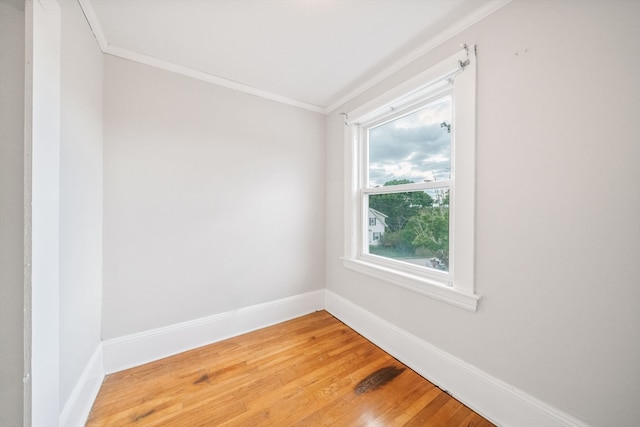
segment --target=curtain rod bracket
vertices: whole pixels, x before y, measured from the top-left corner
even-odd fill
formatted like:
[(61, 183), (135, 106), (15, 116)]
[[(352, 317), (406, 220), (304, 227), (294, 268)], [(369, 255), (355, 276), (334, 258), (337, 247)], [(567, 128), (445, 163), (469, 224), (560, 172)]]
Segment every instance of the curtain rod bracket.
[(348, 126), (348, 113), (340, 113), (344, 118), (344, 125), (347, 126)]
[(475, 57), (477, 54), (477, 48), (476, 44), (474, 44), (470, 46), (465, 43), (460, 44), (460, 48), (465, 50), (466, 51), (466, 55), (468, 56), (472, 53)]

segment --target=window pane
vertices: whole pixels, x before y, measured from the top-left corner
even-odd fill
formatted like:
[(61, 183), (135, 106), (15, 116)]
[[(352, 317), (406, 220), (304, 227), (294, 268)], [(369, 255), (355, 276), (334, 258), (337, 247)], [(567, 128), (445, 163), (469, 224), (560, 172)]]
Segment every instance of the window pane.
[(449, 272), (449, 188), (440, 188), (432, 190), (369, 195), (369, 224), (374, 223), (371, 219), (375, 218), (375, 226), (368, 225), (368, 238), (366, 244), (368, 252), (375, 255), (398, 260), (421, 266)]
[(370, 129), (368, 133), (369, 163), (369, 187), (409, 183), (413, 182), (436, 181), (450, 178), (451, 158), (451, 139), (450, 135), (451, 117), (451, 97), (447, 96), (438, 100), (419, 110)]

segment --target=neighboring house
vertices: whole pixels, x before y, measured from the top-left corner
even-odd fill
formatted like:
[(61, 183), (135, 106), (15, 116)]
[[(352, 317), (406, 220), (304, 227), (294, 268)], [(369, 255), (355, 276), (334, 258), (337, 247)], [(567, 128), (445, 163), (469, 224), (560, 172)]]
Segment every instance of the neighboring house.
[(385, 231), (386, 225), (386, 219), (388, 216), (374, 209), (369, 208), (369, 216), (368, 214), (369, 222), (368, 233), (369, 237), (368, 241), (370, 246), (377, 246), (380, 242)]

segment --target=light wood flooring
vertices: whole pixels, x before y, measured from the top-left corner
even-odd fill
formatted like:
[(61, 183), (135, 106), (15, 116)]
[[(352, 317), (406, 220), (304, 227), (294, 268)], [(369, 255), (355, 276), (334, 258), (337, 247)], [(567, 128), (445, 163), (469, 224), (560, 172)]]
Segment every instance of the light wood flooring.
[(161, 426), (474, 426), (493, 426), (489, 422), (420, 376), (342, 323), (324, 310), (296, 319), (111, 375), (106, 377), (90, 414), (87, 426), (119, 426), (130, 425)]

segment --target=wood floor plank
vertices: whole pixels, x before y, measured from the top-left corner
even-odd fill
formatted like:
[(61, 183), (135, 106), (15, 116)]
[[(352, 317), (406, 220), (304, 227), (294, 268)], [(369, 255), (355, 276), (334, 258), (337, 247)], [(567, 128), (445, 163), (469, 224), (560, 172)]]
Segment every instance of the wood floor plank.
[(492, 426), (490, 422), (475, 413), (324, 311), (320, 311), (306, 316), (108, 376), (103, 383), (87, 422), (88, 426), (367, 426), (433, 425), (438, 426)]

